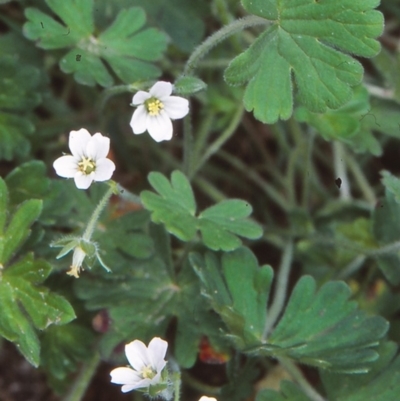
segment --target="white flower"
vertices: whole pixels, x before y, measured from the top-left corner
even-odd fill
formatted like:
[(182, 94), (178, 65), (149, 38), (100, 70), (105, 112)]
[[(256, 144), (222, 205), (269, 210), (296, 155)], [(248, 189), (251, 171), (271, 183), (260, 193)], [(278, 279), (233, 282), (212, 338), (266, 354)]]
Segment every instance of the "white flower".
[(121, 391), (125, 393), (135, 389), (146, 388), (159, 384), (162, 380), (161, 374), (167, 362), (164, 359), (168, 347), (168, 343), (160, 338), (154, 337), (150, 342), (147, 348), (142, 341), (135, 340), (125, 346), (125, 353), (128, 360), (133, 369), (126, 367), (120, 367), (111, 371), (111, 382), (117, 384), (123, 384)]
[(69, 275), (79, 278), (79, 273), (86, 255), (85, 251), (78, 245), (74, 248), (74, 249), (72, 261), (72, 266), (71, 264), (70, 269), (67, 273)]
[(77, 131), (71, 131), (69, 138), (69, 147), (72, 155), (66, 155), (59, 158), (53, 163), (53, 166), (59, 176), (67, 178), (74, 178), (77, 188), (82, 189), (86, 189), (91, 185), (92, 181), (105, 181), (110, 179), (115, 169), (115, 164), (110, 160), (106, 158), (110, 147), (110, 140), (99, 133), (95, 133), (92, 137), (87, 130), (83, 128)]
[(217, 401), (216, 398), (212, 397), (203, 396), (198, 400), (201, 401)]
[(138, 106), (133, 115), (130, 123), (134, 134), (142, 134), (147, 130), (153, 139), (157, 142), (172, 139), (173, 129), (171, 119), (180, 119), (187, 115), (189, 111), (189, 104), (188, 100), (181, 97), (171, 96), (173, 85), (168, 82), (159, 81), (150, 88), (149, 92), (139, 91), (133, 96), (132, 105)]

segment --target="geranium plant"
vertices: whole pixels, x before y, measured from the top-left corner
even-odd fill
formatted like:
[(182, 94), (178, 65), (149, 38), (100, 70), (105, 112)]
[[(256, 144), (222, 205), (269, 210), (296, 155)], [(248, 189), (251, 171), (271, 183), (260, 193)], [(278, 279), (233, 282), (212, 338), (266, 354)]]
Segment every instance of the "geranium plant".
[(0, 381), (0, 399), (28, 398), (12, 367), (25, 358), (30, 376), (39, 382), (30, 400), (43, 400), (49, 392), (63, 401), (90, 401), (95, 388), (108, 399), (214, 400), (221, 401), (393, 401), (400, 398), (398, 342), (400, 337), (400, 166), (398, 160), (400, 132), (400, 2), (392, 0), (225, 0), (197, 1), (182, 0), (122, 1), (88, 0), (0, 1), (0, 318), (0, 353), (14, 358), (0, 358), (0, 372), (7, 371), (11, 377)]

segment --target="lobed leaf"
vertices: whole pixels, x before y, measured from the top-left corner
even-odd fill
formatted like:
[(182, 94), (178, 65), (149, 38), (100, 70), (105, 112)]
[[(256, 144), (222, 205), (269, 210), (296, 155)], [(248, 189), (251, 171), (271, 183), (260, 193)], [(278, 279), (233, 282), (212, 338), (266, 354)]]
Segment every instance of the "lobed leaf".
[(352, 96), (352, 87), (361, 82), (363, 70), (361, 64), (346, 53), (354, 54), (358, 56), (371, 57), (379, 53), (380, 45), (375, 39), (383, 30), (383, 19), (382, 14), (372, 9), (378, 5), (380, 1), (346, 0), (333, 1), (325, 0), (320, 1), (308, 0), (255, 0), (242, 0), (242, 4), (248, 12), (273, 21), (272, 25), (263, 33), (256, 40), (246, 51), (235, 58), (225, 71), (225, 80), (233, 86), (249, 81), (244, 96), (244, 107), (249, 111), (253, 111), (256, 118), (265, 123), (275, 123), (279, 118), (287, 119), (291, 116), (293, 105), (293, 83), (300, 101), (309, 111), (318, 113), (325, 112), (327, 108), (336, 109), (346, 103)]
[(112, 24), (103, 32), (94, 37), (95, 29), (93, 15), (94, 1), (90, 0), (79, 1), (75, 0), (67, 3), (54, 0), (45, 0), (52, 11), (66, 24), (64, 26), (42, 12), (34, 8), (26, 8), (26, 16), (28, 21), (24, 26), (24, 33), (26, 37), (37, 42), (37, 45), (45, 49), (55, 49), (70, 48), (69, 52), (60, 59), (60, 68), (66, 73), (73, 73), (75, 78), (79, 83), (91, 86), (98, 84), (105, 87), (112, 85), (113, 79), (102, 60), (106, 61), (117, 76), (125, 82), (130, 83), (138, 80), (156, 78), (160, 73), (159, 69), (150, 62), (158, 60), (166, 48), (166, 36), (157, 30), (143, 27), (147, 19), (144, 12), (139, 6), (121, 10)]
[(27, 137), (34, 132), (34, 126), (30, 120), (28, 113), (32, 111), (41, 101), (41, 97), (37, 89), (40, 78), (39, 70), (36, 68), (21, 62), (15, 57), (4, 56), (0, 58), (0, 68), (1, 72), (0, 81), (0, 159), (11, 160), (17, 156), (23, 157), (27, 155), (30, 149), (30, 143)]
[(292, 293), (283, 315), (265, 342), (263, 333), (268, 317), (267, 305), (273, 273), (270, 267), (258, 267), (256, 257), (247, 248), (240, 248), (232, 252), (223, 254), (221, 258), (210, 252), (206, 253), (204, 257), (196, 253), (190, 255), (190, 261), (202, 284), (203, 292), (208, 298), (212, 307), (220, 316), (228, 328), (227, 335), (242, 352), (256, 356), (287, 357), (302, 363), (338, 372), (365, 373), (371, 366), (371, 362), (376, 361), (379, 355), (376, 348), (388, 330), (388, 322), (381, 317), (370, 317), (358, 309), (356, 303), (348, 300), (351, 294), (349, 287), (343, 282), (328, 282), (316, 291), (316, 281), (310, 276), (303, 276), (296, 285)]
[(145, 208), (152, 212), (152, 220), (156, 223), (163, 223), (168, 231), (184, 241), (190, 241), (199, 229), (201, 233), (203, 243), (210, 249), (228, 251), (236, 249), (242, 244), (238, 236), (253, 239), (259, 238), (262, 234), (262, 230), (260, 226), (247, 218), (253, 209), (247, 202), (240, 200), (226, 200), (205, 210), (196, 218), (196, 205), (192, 189), (188, 180), (182, 172), (174, 171), (171, 176), (171, 183), (161, 173), (150, 173), (149, 181), (153, 187), (160, 195), (157, 195), (149, 191), (143, 191), (140, 195)]
[(268, 346), (274, 347), (272, 354), (286, 356), (307, 364), (336, 371), (351, 372), (355, 373), (367, 371), (370, 363), (378, 358), (378, 354), (375, 349), (388, 330), (388, 323), (382, 317), (368, 317), (365, 313), (358, 310), (355, 302), (349, 300), (351, 293), (349, 288), (344, 282), (329, 282), (325, 284), (316, 292), (316, 281), (311, 276), (304, 276), (299, 280), (292, 293), (282, 318), (268, 339)]
[(379, 143), (372, 134), (372, 127), (365, 119), (370, 117), (370, 107), (368, 91), (362, 86), (355, 87), (353, 98), (343, 106), (335, 110), (329, 110), (324, 113), (313, 113), (303, 106), (296, 109), (295, 113), (295, 117), (298, 121), (307, 123), (314, 127), (326, 140), (338, 140), (347, 144), (354, 150), (358, 152), (363, 152), (368, 151), (377, 156), (382, 153), (382, 149)]
[(251, 346), (261, 342), (266, 318), (266, 306), (273, 275), (271, 267), (259, 267), (256, 258), (249, 249), (243, 247), (223, 255), (220, 261), (213, 253), (209, 252), (203, 258), (198, 254), (191, 254), (190, 259), (192, 266), (202, 283), (205, 295), (209, 298), (211, 304), (230, 330), (230, 335), (234, 336), (239, 347)]
[(397, 350), (397, 345), (392, 342), (387, 342), (382, 344), (379, 350), (380, 359), (373, 363), (371, 371), (364, 375), (353, 375), (335, 374), (325, 371), (320, 372), (321, 377), (328, 394), (329, 398), (339, 401), (361, 401), (369, 399), (376, 401), (391, 401), (397, 399), (400, 389), (399, 375), (400, 369), (400, 357), (396, 356)]

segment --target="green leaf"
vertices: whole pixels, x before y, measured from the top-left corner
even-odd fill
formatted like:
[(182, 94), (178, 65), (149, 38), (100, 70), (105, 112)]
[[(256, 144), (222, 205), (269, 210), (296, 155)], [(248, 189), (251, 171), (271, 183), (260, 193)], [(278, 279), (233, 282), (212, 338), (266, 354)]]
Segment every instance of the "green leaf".
[(37, 41), (37, 45), (45, 49), (55, 49), (70, 48), (69, 52), (60, 60), (60, 68), (67, 73), (74, 73), (75, 80), (82, 84), (93, 86), (97, 83), (105, 87), (112, 85), (113, 79), (101, 59), (107, 62), (116, 75), (125, 82), (130, 83), (139, 80), (156, 78), (160, 73), (159, 69), (150, 62), (159, 60), (166, 47), (166, 36), (154, 28), (143, 28), (146, 21), (145, 12), (139, 6), (121, 10), (112, 24), (103, 32), (94, 37), (95, 28), (93, 17), (94, 0), (74, 1), (66, 3), (53, 0), (46, 0), (49, 7), (66, 25), (61, 24), (42, 12), (34, 8), (27, 8), (25, 12), (28, 21), (24, 26), (24, 33), (27, 38)]
[(400, 204), (400, 180), (399, 178), (394, 176), (388, 171), (382, 170), (384, 171), (381, 171), (382, 178), (382, 182), (387, 190), (394, 196), (395, 201), (399, 204)]
[(286, 381), (281, 381), (280, 387), (280, 391), (279, 393), (273, 390), (265, 389), (267, 390), (262, 390), (257, 394), (256, 401), (310, 401), (310, 400), (297, 385), (292, 382)]
[(197, 254), (191, 254), (190, 260), (193, 267), (204, 287), (205, 293), (210, 300), (213, 307), (220, 315), (232, 334), (237, 339), (239, 347), (251, 346), (262, 341), (262, 336), (266, 318), (266, 306), (273, 275), (271, 267), (259, 267), (256, 258), (248, 248), (240, 248), (235, 251), (223, 255), (220, 262), (214, 254), (210, 252), (206, 254), (204, 258)]
[(368, 317), (365, 313), (358, 310), (355, 302), (349, 300), (351, 292), (348, 286), (343, 282), (328, 282), (316, 291), (316, 282), (311, 276), (304, 276), (299, 280), (292, 293), (283, 316), (268, 339), (268, 345), (260, 348), (261, 354), (263, 349), (275, 355), (287, 356), (300, 362), (330, 370), (342, 372), (361, 373), (368, 371), (369, 364), (377, 359), (378, 355), (375, 348), (388, 330), (388, 324), (386, 320), (380, 317)]
[(252, 239), (258, 239), (262, 234), (262, 230), (260, 226), (254, 222), (246, 219), (252, 213), (252, 208), (246, 201), (230, 199), (221, 202), (216, 205), (210, 207), (204, 211), (199, 215), (197, 225), (201, 233), (204, 244), (209, 248), (215, 250), (221, 249), (225, 251), (233, 250), (237, 248), (241, 245), (241, 241), (236, 235)]
[(253, 209), (247, 202), (240, 200), (226, 200), (205, 210), (196, 218), (196, 205), (192, 189), (188, 180), (180, 171), (174, 171), (171, 176), (171, 183), (161, 173), (149, 173), (149, 181), (152, 186), (160, 195), (157, 195), (149, 191), (143, 191), (140, 195), (145, 208), (152, 212), (152, 220), (156, 223), (163, 223), (168, 231), (184, 241), (191, 241), (198, 229), (201, 233), (203, 242), (209, 249), (229, 251), (236, 249), (242, 244), (238, 236), (253, 239), (259, 238), (262, 234), (261, 226), (247, 219)]
[[(93, 310), (107, 309), (112, 325), (101, 341), (101, 350), (107, 357), (119, 343), (132, 341), (132, 337), (147, 341), (156, 335), (164, 337), (172, 318), (177, 323), (176, 342), (174, 353), (180, 365), (189, 368), (195, 363), (197, 356), (199, 343), (203, 335), (213, 339), (219, 336), (221, 321), (210, 309), (203, 297), (199, 296), (200, 290), (198, 280), (188, 263), (184, 263), (181, 271), (172, 278), (167, 267), (170, 250), (169, 237), (162, 226), (152, 225), (150, 231), (154, 243), (155, 251), (148, 259), (137, 259), (131, 258), (123, 264), (118, 259), (117, 253), (114, 261), (119, 266), (118, 270), (113, 267), (113, 274), (105, 274), (101, 277), (90, 277), (83, 275), (75, 284), (76, 295), (85, 301), (86, 309)], [(127, 314), (127, 309), (135, 312)]]
[(163, 223), (166, 227), (168, 231), (184, 241), (188, 241), (192, 239), (196, 231), (196, 219), (195, 217), (196, 205), (192, 189), (189, 182), (182, 172), (174, 171), (171, 176), (171, 184), (168, 179), (160, 173), (153, 172), (149, 174), (148, 179), (152, 187), (161, 195), (157, 195), (149, 191), (143, 191), (141, 194), (141, 199), (145, 207), (152, 212), (152, 221), (156, 223)]
[(34, 366), (39, 366), (40, 344), (34, 328), (42, 330), (53, 324), (65, 324), (75, 318), (75, 314), (69, 302), (59, 295), (52, 293), (45, 287), (39, 285), (50, 275), (51, 267), (45, 261), (34, 261), (32, 255), (28, 255), (3, 271), (0, 283), (0, 305), (2, 313), (0, 315), (0, 335), (15, 343), (27, 360)]
[(388, 323), (382, 317), (368, 317), (365, 313), (358, 310), (356, 303), (348, 300), (351, 294), (349, 287), (344, 282), (327, 282), (316, 292), (316, 281), (310, 276), (303, 276), (294, 288), (284, 314), (265, 343), (263, 339), (263, 330), (269, 315), (266, 309), (272, 278), (272, 269), (264, 267), (260, 269), (254, 256), (248, 249), (241, 248), (233, 252), (222, 255), (220, 263), (215, 254), (207, 253), (204, 258), (197, 254), (191, 254), (190, 259), (193, 267), (200, 279), (213, 308), (221, 317), (228, 329), (228, 336), (235, 341), (237, 347), (246, 353), (257, 356), (264, 355), (275, 357), (285, 356), (306, 364), (340, 372), (362, 373), (368, 371), (370, 363), (376, 360), (379, 356), (375, 349), (388, 330)]
[(41, 366), (46, 372), (51, 386), (60, 394), (65, 394), (68, 388), (68, 380), (66, 380), (69, 374), (76, 371), (80, 362), (86, 361), (93, 355), (93, 346), (95, 342), (95, 337), (93, 331), (77, 323), (72, 323), (62, 326), (52, 326), (47, 329), (42, 337), (41, 342), (42, 346), (41, 353)]
[[(400, 236), (400, 205), (396, 200), (396, 195), (387, 188), (385, 192), (385, 198), (381, 200), (375, 208), (372, 214), (373, 228), (373, 234), (379, 245), (383, 246), (399, 240)], [(377, 260), (378, 266), (389, 282), (395, 285), (400, 284), (400, 257), (399, 252), (392, 252), (394, 253), (381, 255), (377, 256)], [(384, 182), (384, 183), (388, 183), (388, 177)]]
[(50, 274), (51, 268), (45, 261), (35, 261), (30, 253), (9, 266), (7, 262), (16, 257), (16, 252), (29, 235), (31, 225), (38, 217), (42, 208), (42, 201), (35, 199), (24, 201), (12, 215), (8, 209), (8, 192), (5, 182), (0, 178), (0, 307), (1, 311), (0, 318), (0, 335), (15, 343), (22, 353), (31, 364), (38, 367), (40, 346), (34, 327), (43, 330), (52, 324), (65, 324), (75, 317), (72, 307), (63, 297), (50, 293), (45, 287), (39, 286)]
[(42, 202), (39, 200), (32, 200), (26, 201), (20, 205), (12, 216), (8, 216), (7, 205), (8, 207), (8, 191), (5, 182), (0, 178), (0, 196), (1, 204), (0, 215), (2, 216), (0, 220), (0, 267), (4, 267), (26, 239), (30, 233), (30, 225), (36, 220), (40, 214), (42, 209)]
[(353, 98), (343, 106), (336, 110), (329, 110), (323, 114), (310, 112), (306, 107), (300, 107), (296, 109), (295, 116), (298, 121), (307, 123), (314, 127), (326, 140), (338, 140), (347, 144), (358, 152), (370, 151), (374, 155), (379, 156), (382, 152), (379, 142), (374, 137), (368, 121), (367, 127), (362, 121), (369, 115), (370, 108), (368, 91), (363, 86), (359, 86), (355, 89)]
[[(163, 0), (153, 0), (150, 2), (144, 2), (141, 0), (129, 0), (129, 5), (136, 5), (144, 8), (152, 22), (163, 29), (168, 34), (175, 46), (185, 52), (190, 53), (201, 40), (205, 30), (204, 23), (202, 18), (206, 17), (210, 7), (205, 2), (189, 2), (186, 0), (168, 0), (168, 3)], [(106, 6), (110, 6), (109, 1)]]
[(182, 95), (190, 95), (201, 91), (206, 89), (207, 85), (207, 84), (200, 79), (199, 78), (187, 76), (187, 77), (184, 76), (179, 78), (178, 79), (174, 84), (174, 93)]
[(282, 0), (278, 2), (274, 0), (242, 0), (243, 5), (248, 12), (273, 21), (272, 25), (256, 39), (249, 49), (235, 58), (225, 72), (225, 79), (229, 84), (236, 85), (249, 81), (244, 96), (244, 106), (249, 111), (253, 110), (256, 118), (265, 123), (275, 123), (279, 118), (287, 119), (292, 115), (294, 84), (300, 101), (310, 111), (319, 113), (324, 112), (329, 108), (336, 109), (345, 104), (353, 96), (351, 87), (361, 83), (363, 71), (361, 64), (346, 53), (350, 53), (358, 56), (371, 57), (379, 53), (380, 45), (375, 39), (383, 30), (383, 18), (381, 13), (371, 10), (380, 3), (375, 0), (341, 0), (333, 2), (329, 1), (299, 0)]
[(14, 57), (9, 57), (5, 56), (0, 58), (0, 68), (1, 72), (0, 83), (0, 159), (11, 160), (17, 156), (26, 156), (30, 149), (30, 143), (27, 137), (34, 132), (34, 127), (27, 114), (35, 108), (41, 101), (41, 97), (37, 90), (40, 75), (38, 69), (20, 62)]
[(400, 389), (399, 377), (400, 367), (400, 357), (396, 357), (397, 349), (397, 345), (392, 342), (387, 342), (382, 344), (379, 350), (380, 358), (372, 364), (372, 369), (369, 373), (362, 375), (351, 375), (335, 374), (325, 371), (320, 372), (323, 383), (328, 393), (329, 399), (340, 401), (362, 401), (370, 399), (376, 401), (391, 401), (397, 399)]

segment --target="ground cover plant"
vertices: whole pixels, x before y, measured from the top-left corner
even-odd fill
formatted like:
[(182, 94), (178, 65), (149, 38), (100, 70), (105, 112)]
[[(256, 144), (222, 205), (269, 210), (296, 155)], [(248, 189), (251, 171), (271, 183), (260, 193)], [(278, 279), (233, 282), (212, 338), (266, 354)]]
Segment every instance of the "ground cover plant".
[[(1, 1), (0, 6), (0, 373), (19, 371), (9, 367), (25, 360), (25, 370), (41, 384), (29, 393), (32, 400), (138, 400), (152, 398), (179, 401), (215, 400), (298, 401), (392, 401), (400, 398), (400, 359), (398, 355), (400, 303), (400, 0), (151, 0), (33, 0)], [(0, 400), (27, 400), (17, 379), (0, 379)]]

